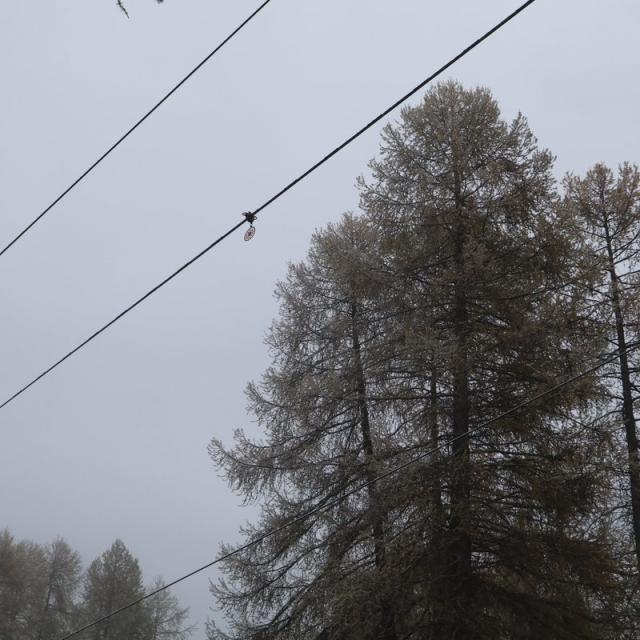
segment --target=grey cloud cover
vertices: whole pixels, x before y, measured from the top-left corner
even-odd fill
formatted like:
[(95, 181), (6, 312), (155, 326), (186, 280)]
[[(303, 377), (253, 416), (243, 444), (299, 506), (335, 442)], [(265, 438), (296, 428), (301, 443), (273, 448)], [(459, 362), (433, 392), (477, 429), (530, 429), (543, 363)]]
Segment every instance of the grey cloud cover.
[[(439, 3), (414, 0), (274, 0), (265, 12), (0, 261), (0, 393), (6, 397), (238, 220), (241, 212), (254, 207), (518, 5), (507, 1)], [(233, 237), (0, 414), (0, 526), (42, 543), (62, 534), (89, 561), (120, 536), (140, 560), (147, 580), (160, 573), (168, 580), (213, 558), (221, 541), (235, 539), (237, 527), (252, 515), (219, 479), (205, 452), (212, 435), (229, 440), (234, 427), (250, 425), (242, 389), (269, 361), (261, 338), (276, 310), (271, 291), (289, 261), (303, 257), (311, 231), (359, 204), (354, 182), (378, 147), (379, 126), (262, 215), (251, 244)], [(128, 0), (129, 21), (112, 2), (51, 1), (46, 3), (6, 2), (0, 20), (0, 75), (3, 85), (0, 125), (0, 238), (9, 240), (156, 100), (258, 4), (250, 1), (170, 0), (159, 6), (149, 0)], [(450, 72), (466, 85), (483, 84), (493, 91), (507, 118), (522, 110), (541, 142), (557, 154), (557, 177), (569, 170), (582, 172), (595, 162), (639, 161), (637, 48), (640, 7), (630, 0), (540, 1)], [(175, 589), (201, 627), (212, 601), (206, 587), (212, 572)]]

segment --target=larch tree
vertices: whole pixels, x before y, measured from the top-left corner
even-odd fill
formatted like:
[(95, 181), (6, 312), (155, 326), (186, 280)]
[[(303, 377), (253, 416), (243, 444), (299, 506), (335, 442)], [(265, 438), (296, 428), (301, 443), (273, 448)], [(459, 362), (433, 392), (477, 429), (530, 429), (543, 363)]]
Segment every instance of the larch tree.
[(635, 403), (638, 398), (638, 375), (640, 363), (637, 350), (632, 349), (640, 341), (638, 268), (640, 261), (640, 174), (636, 166), (626, 163), (620, 166), (617, 175), (603, 164), (597, 164), (582, 178), (571, 175), (565, 179), (565, 203), (588, 242), (600, 275), (597, 285), (591, 289), (590, 294), (598, 320), (606, 327), (609, 340), (619, 352), (618, 364), (603, 373), (610, 389), (616, 413), (620, 416), (627, 453), (626, 473), (627, 477), (626, 490), (630, 528), (636, 559), (636, 572), (640, 574), (640, 457)]
[[(141, 571), (138, 562), (131, 554), (121, 540), (116, 540), (109, 549), (91, 563), (85, 575), (83, 599), (83, 616), (86, 622), (91, 622), (111, 613), (118, 608), (142, 596), (144, 592)], [(147, 611), (142, 605), (138, 605), (96, 626), (86, 633), (94, 640), (145, 640), (148, 634), (149, 622)]]
[[(189, 609), (181, 607), (177, 597), (168, 590), (164, 590), (146, 601), (145, 606), (148, 621), (148, 628), (145, 636), (147, 640), (187, 640), (196, 628), (188, 623)], [(157, 578), (147, 591), (152, 592), (164, 587), (163, 579)]]
[[(599, 488), (600, 473), (592, 455), (601, 447), (597, 434), (581, 428), (576, 416), (590, 411), (593, 380), (584, 380), (484, 429), (482, 423), (550, 388), (590, 364), (595, 350), (579, 310), (578, 289), (566, 285), (592, 275), (582, 271), (584, 247), (569, 232), (570, 217), (558, 206), (550, 152), (539, 148), (522, 114), (506, 124), (492, 95), (485, 89), (466, 90), (452, 81), (430, 91), (420, 106), (403, 110), (399, 123), (385, 127), (380, 159), (371, 162), (372, 180), (361, 182), (362, 206), (383, 240), (385, 260), (397, 273), (397, 284), (413, 302), (422, 331), (411, 325), (412, 339), (428, 345), (441, 372), (435, 384), (440, 397), (439, 430), (450, 444), (446, 471), (440, 479), (445, 518), (430, 575), (432, 599), (427, 619), (434, 638), (500, 637), (512, 633), (550, 637), (599, 637), (600, 630), (587, 603), (599, 588), (606, 589), (611, 567), (603, 544), (606, 527), (592, 528), (593, 514), (605, 498)], [(589, 573), (587, 593), (571, 593), (563, 585), (581, 572)], [(595, 581), (594, 567), (601, 571), (602, 582)]]
[[(244, 532), (249, 540), (313, 509), (315, 514), (236, 556), (225, 568), (240, 590), (221, 584), (215, 591), (232, 621), (233, 637), (280, 637), (287, 638), (348, 637), (377, 632), (386, 640), (397, 638), (389, 570), (393, 564), (386, 545), (391, 495), (377, 480), (392, 445), (391, 425), (381, 405), (381, 350), (384, 346), (383, 322), (376, 300), (377, 285), (373, 271), (359, 261), (375, 253), (375, 238), (366, 223), (347, 214), (340, 223), (314, 235), (306, 261), (291, 266), (287, 277), (276, 289), (282, 312), (266, 338), (273, 354), (273, 364), (260, 383), (248, 386), (249, 405), (267, 434), (261, 442), (250, 441), (240, 430), (236, 434), (236, 445), (231, 451), (215, 440), (210, 452), (234, 486), (250, 498), (265, 496), (261, 521)], [(226, 636), (211, 625), (210, 638)]]
[(35, 637), (35, 632), (41, 612), (42, 596), (45, 586), (45, 573), (46, 560), (42, 549), (35, 543), (25, 540), (16, 542), (7, 529), (0, 533), (0, 640), (30, 640)]
[[(570, 232), (571, 215), (557, 201), (550, 153), (539, 148), (523, 116), (507, 124), (487, 89), (465, 90), (454, 82), (431, 89), (419, 106), (403, 110), (399, 123), (385, 127), (380, 157), (371, 164), (372, 178), (360, 183), (362, 218), (349, 217), (314, 235), (306, 261), (293, 266), (277, 290), (281, 313), (267, 335), (273, 362), (258, 385), (248, 386), (249, 405), (265, 435), (254, 441), (238, 431), (233, 449), (213, 441), (210, 454), (229, 480), (248, 500), (262, 500), (261, 520), (244, 529), (245, 542), (276, 532), (224, 562), (227, 579), (214, 590), (231, 626), (226, 634), (212, 624), (209, 638), (395, 639), (464, 640), (491, 638), (597, 639), (615, 632), (608, 609), (617, 596), (608, 520), (600, 516), (610, 496), (602, 465), (603, 434), (587, 425), (600, 397), (597, 377), (587, 377), (487, 426), (488, 422), (589, 366), (602, 348), (583, 312), (582, 287), (571, 285), (594, 277), (581, 239)], [(405, 463), (401, 474), (385, 475)]]
[(45, 562), (44, 567), (45, 576), (41, 612), (33, 633), (36, 640), (45, 640), (58, 638), (71, 631), (78, 618), (77, 601), (76, 597), (80, 584), (82, 565), (79, 554), (71, 549), (63, 538), (58, 538), (44, 548)]

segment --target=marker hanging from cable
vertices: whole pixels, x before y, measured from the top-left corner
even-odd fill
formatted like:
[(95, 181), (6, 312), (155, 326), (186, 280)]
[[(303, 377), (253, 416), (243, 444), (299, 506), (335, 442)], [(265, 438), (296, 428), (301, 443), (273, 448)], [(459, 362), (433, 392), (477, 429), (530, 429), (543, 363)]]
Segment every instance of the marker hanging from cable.
[(244, 235), (244, 240), (247, 241), (251, 240), (254, 237), (256, 230), (253, 224), (256, 218), (256, 214), (251, 212), (246, 212), (241, 215), (244, 215), (246, 219), (250, 226), (247, 230)]

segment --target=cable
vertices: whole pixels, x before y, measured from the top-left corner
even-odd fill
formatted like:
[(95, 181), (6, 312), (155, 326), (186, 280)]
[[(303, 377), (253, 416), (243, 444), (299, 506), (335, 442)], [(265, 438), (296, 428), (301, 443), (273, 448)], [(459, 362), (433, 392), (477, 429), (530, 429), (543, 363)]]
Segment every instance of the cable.
[[(536, 0), (528, 0), (517, 9), (454, 57), (385, 110), (379, 115), (329, 153), (252, 212), (245, 213), (245, 219), (230, 230), (179, 268), (173, 273), (79, 345), (11, 396), (0, 405), (0, 409), (3, 408), (48, 374), (147, 298), (204, 255), (222, 240), (246, 222), (251, 225), (259, 212), (263, 210), (351, 143), (396, 108), (404, 101), (408, 99), (507, 23)], [(261, 7), (266, 5), (266, 1)]]
[(54, 200), (32, 221), (0, 251), (0, 257), (6, 252), (33, 227), (57, 204), (71, 191), (105, 159), (149, 117), (219, 51), (257, 15), (272, 0), (266, 0), (252, 13), (183, 78), (129, 129)]
[(536, 0), (528, 0), (505, 18), (447, 62), (431, 75), (421, 82), (350, 137), (327, 154), (319, 161), (297, 177), (281, 190), (258, 207), (253, 213), (257, 214), (274, 202), (305, 178), (354, 141), (402, 104), (466, 55), (532, 4)]
[(600, 369), (622, 355), (640, 348), (640, 341), (621, 352), (616, 351), (590, 368), (559, 383), (504, 412), (430, 449), (407, 461), (380, 474), (373, 479), (360, 484), (349, 490), (341, 496), (311, 509), (301, 515), (297, 516), (280, 526), (270, 530), (247, 543), (188, 573), (155, 590), (148, 593), (100, 618), (95, 620), (63, 637), (59, 640), (69, 640), (83, 632), (100, 624), (127, 610), (209, 568), (245, 551), (297, 523), (338, 504), (346, 498), (369, 487), (372, 481), (377, 482), (393, 475), (422, 460), (461, 439), (486, 428), (496, 422), (513, 414), (547, 396), (551, 395)]
[(3, 408), (36, 383), (93, 340), (140, 304), (158, 290), (225, 239), (248, 221), (247, 217), (222, 235), (195, 256), (185, 263), (116, 316), (73, 349), (15, 393), (0, 405), (0, 409)]

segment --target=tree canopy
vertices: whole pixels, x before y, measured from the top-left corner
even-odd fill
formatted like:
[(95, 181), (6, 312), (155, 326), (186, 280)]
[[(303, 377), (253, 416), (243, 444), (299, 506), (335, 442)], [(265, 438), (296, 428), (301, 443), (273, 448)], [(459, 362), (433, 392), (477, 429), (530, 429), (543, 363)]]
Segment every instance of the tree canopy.
[[(630, 445), (625, 470), (614, 464), (620, 443), (614, 435), (621, 416), (628, 437), (634, 434), (632, 380), (623, 404), (625, 372), (611, 377), (614, 366), (547, 394), (549, 390), (624, 345), (615, 324), (616, 306), (611, 261), (628, 276), (623, 314), (635, 322), (634, 277), (629, 268), (637, 247), (640, 212), (635, 168), (624, 165), (617, 184), (608, 171), (607, 201), (617, 212), (614, 258), (603, 258), (594, 245), (594, 218), (580, 193), (592, 190), (593, 177), (567, 179), (564, 196), (553, 178), (553, 154), (539, 146), (523, 115), (506, 123), (490, 91), (447, 82), (432, 88), (418, 106), (403, 109), (399, 121), (384, 127), (380, 155), (370, 163), (371, 177), (359, 181), (361, 212), (315, 233), (306, 259), (292, 266), (276, 290), (281, 312), (266, 336), (273, 361), (259, 382), (248, 385), (249, 407), (264, 435), (252, 440), (238, 429), (232, 448), (214, 439), (209, 453), (237, 491), (262, 505), (261, 519), (243, 529), (245, 543), (274, 530), (276, 534), (223, 562), (227, 579), (213, 588), (230, 628), (209, 625), (209, 638), (398, 639), (616, 638), (634, 635), (633, 535), (621, 541), (616, 533), (630, 530), (632, 510), (625, 508), (633, 489), (637, 449)], [(539, 396), (523, 410), (499, 417), (506, 411)], [(607, 312), (593, 300), (599, 295), (612, 305)]]

